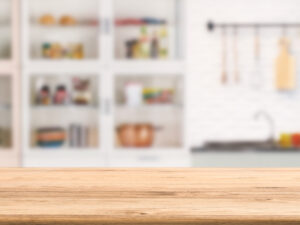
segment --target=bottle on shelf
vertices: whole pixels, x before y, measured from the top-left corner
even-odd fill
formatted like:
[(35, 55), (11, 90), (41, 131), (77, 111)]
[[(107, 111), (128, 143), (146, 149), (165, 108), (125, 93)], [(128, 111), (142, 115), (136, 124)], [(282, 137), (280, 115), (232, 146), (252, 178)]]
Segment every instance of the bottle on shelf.
[(160, 32), (159, 49), (159, 54), (160, 58), (167, 58), (168, 56), (168, 32), (166, 27), (164, 26), (165, 27), (161, 28)]
[(51, 104), (51, 102), (50, 89), (48, 85), (43, 85), (39, 91), (37, 95), (36, 102), (36, 104), (41, 105), (47, 105)]
[(65, 85), (59, 85), (56, 87), (56, 91), (53, 98), (53, 103), (57, 105), (59, 105), (66, 104), (67, 98), (67, 91)]
[(147, 30), (146, 26), (142, 26), (141, 29), (140, 45), (141, 51), (141, 58), (149, 58), (150, 54), (150, 43)]
[(153, 33), (153, 37), (151, 43), (151, 58), (158, 58), (159, 56), (159, 43), (157, 33), (155, 30)]

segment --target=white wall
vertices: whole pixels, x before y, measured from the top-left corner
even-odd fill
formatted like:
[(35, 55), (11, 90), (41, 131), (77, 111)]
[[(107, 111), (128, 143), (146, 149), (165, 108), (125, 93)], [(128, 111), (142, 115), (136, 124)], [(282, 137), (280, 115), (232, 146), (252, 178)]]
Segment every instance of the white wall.
[[(274, 75), (274, 60), (278, 51), (278, 40), (282, 32), (280, 29), (261, 30), (261, 55), (262, 59), (261, 66), (263, 85), (261, 89), (257, 90), (251, 84), (251, 78), (254, 68), (254, 30), (240, 30), (238, 46), (240, 56), (239, 65), (242, 81), (240, 85), (231, 84), (224, 86), (220, 84), (221, 68), (221, 33), (219, 29), (209, 34), (206, 28), (206, 22), (211, 19), (217, 22), (300, 22), (300, 0), (188, 0), (188, 49), (187, 58), (189, 74), (187, 82), (188, 89), (187, 93), (188, 101), (188, 137), (190, 145), (198, 145), (208, 139), (247, 139), (266, 138), (269, 133), (266, 122), (253, 120), (253, 116), (255, 112), (262, 109), (267, 111), (275, 118), (277, 135), (281, 132), (291, 132), (300, 131), (300, 90), (287, 93), (280, 93), (274, 89), (273, 81)], [(291, 51), (297, 58), (297, 63), (300, 69), (300, 29), (287, 30), (288, 37), (293, 41)], [(230, 61), (228, 73), (233, 78), (232, 47), (232, 38), (230, 35), (228, 43)], [(229, 34), (233, 34), (230, 29)]]

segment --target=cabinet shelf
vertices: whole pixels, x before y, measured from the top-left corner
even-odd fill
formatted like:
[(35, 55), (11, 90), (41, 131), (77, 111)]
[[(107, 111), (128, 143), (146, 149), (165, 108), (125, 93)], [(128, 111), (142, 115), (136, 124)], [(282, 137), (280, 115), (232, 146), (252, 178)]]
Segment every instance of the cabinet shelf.
[(102, 63), (97, 59), (89, 59), (91, 58), (79, 60), (73, 59), (74, 60), (68, 59), (58, 59), (60, 60), (52, 59), (43, 59), (37, 58), (39, 59), (31, 59), (27, 62), (30, 67), (30, 71), (34, 72), (39, 73), (39, 76), (56, 76), (58, 72), (76, 73), (93, 73), (101, 71), (104, 67)]
[(45, 105), (47, 106), (39, 105), (34, 105), (30, 107), (32, 108), (30, 109), (35, 110), (68, 110), (99, 110), (99, 108), (98, 106), (88, 105), (85, 106), (81, 105)]
[(31, 150), (35, 152), (43, 152), (48, 153), (48, 151), (51, 155), (51, 152), (70, 153), (75, 152), (96, 152), (100, 150), (97, 148), (71, 148), (65, 147), (49, 148), (44, 148), (36, 147), (32, 147)]
[(181, 152), (182, 150), (182, 148), (180, 147), (176, 148), (172, 147), (161, 147), (151, 146), (153, 147), (143, 148), (135, 148), (129, 147), (131, 148), (120, 147), (116, 147), (115, 151), (114, 151), (115, 153), (128, 154), (128, 155), (133, 154), (137, 155), (135, 154), (145, 155), (145, 153), (148, 154), (155, 154), (160, 153)]
[(130, 111), (149, 110), (182, 110), (183, 106), (179, 104), (145, 104), (138, 106), (130, 106), (123, 104), (118, 104), (116, 107), (117, 110), (126, 110)]
[(30, 25), (30, 26), (33, 31), (42, 32), (65, 32), (63, 31), (69, 32), (73, 32), (77, 30), (80, 31), (84, 30), (84, 32), (88, 31), (88, 32), (92, 31), (95, 32), (99, 32), (99, 26), (93, 25), (83, 25), (65, 26), (54, 25), (52, 26), (45, 26), (37, 24), (35, 24)]
[(0, 105), (0, 110), (6, 111), (7, 110), (11, 110), (12, 108), (10, 104), (4, 104)]
[(168, 24), (126, 24), (122, 25), (124, 24), (121, 25), (117, 24), (116, 27), (117, 29), (128, 28), (137, 28), (146, 27), (151, 28), (151, 27), (155, 28), (160, 27), (172, 27), (172, 25)]
[(128, 74), (131, 74), (138, 75), (142, 76), (146, 74), (150, 74), (154, 76), (164, 74), (172, 75), (177, 76), (178, 73), (184, 73), (185, 71), (185, 64), (184, 60), (179, 60), (157, 59), (121, 59), (119, 60), (115, 60), (113, 67), (114, 68), (116, 73), (121, 76), (123, 75), (128, 76)]

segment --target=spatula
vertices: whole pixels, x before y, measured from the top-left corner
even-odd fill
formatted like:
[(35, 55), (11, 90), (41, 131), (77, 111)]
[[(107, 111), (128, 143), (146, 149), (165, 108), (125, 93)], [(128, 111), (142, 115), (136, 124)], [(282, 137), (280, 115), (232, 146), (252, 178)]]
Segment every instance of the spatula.
[(275, 77), (276, 88), (279, 90), (292, 90), (295, 88), (296, 84), (296, 61), (294, 57), (290, 54), (289, 49), (290, 43), (288, 39), (284, 37), (282, 37), (279, 42), (280, 49), (278, 57), (276, 59), (275, 63), (276, 79)]
[(255, 29), (254, 38), (254, 57), (253, 72), (251, 77), (252, 85), (255, 89), (257, 89), (261, 88), (263, 81), (261, 71), (261, 50), (260, 37), (259, 28), (257, 28)]
[(233, 46), (234, 62), (234, 80), (237, 85), (240, 81), (240, 77), (239, 64), (238, 45), (238, 35), (237, 28), (235, 28), (233, 32), (234, 32), (233, 35)]

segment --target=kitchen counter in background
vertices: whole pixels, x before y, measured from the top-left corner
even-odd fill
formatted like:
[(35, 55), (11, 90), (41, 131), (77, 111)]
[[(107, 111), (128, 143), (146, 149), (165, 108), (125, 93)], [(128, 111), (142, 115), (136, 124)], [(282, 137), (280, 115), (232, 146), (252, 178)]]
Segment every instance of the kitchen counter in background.
[(245, 168), (279, 168), (286, 167), (290, 168), (294, 167), (300, 167), (300, 150), (282, 150), (274, 149), (272, 152), (270, 149), (266, 150), (262, 149), (252, 150), (237, 151), (223, 150), (225, 151), (215, 150), (205, 151), (198, 149), (194, 149), (192, 155), (192, 163), (193, 167), (214, 167)]
[(53, 170), (45, 169), (0, 169), (0, 224), (29, 225), (37, 224), (50, 225), (93, 225), (97, 224), (106, 225), (138, 224), (148, 225), (152, 224), (197, 225), (269, 225), (288, 225), (300, 223), (300, 169), (134, 169), (130, 170), (126, 169), (111, 170), (107, 169), (57, 169)]
[(263, 141), (259, 140), (255, 141), (245, 141), (241, 140), (237, 141), (208, 141), (201, 146), (192, 148), (192, 163), (193, 167), (226, 167), (249, 168), (288, 167), (300, 167), (300, 149), (291, 147), (289, 148), (283, 148), (282, 143), (273, 139), (268, 139)]

